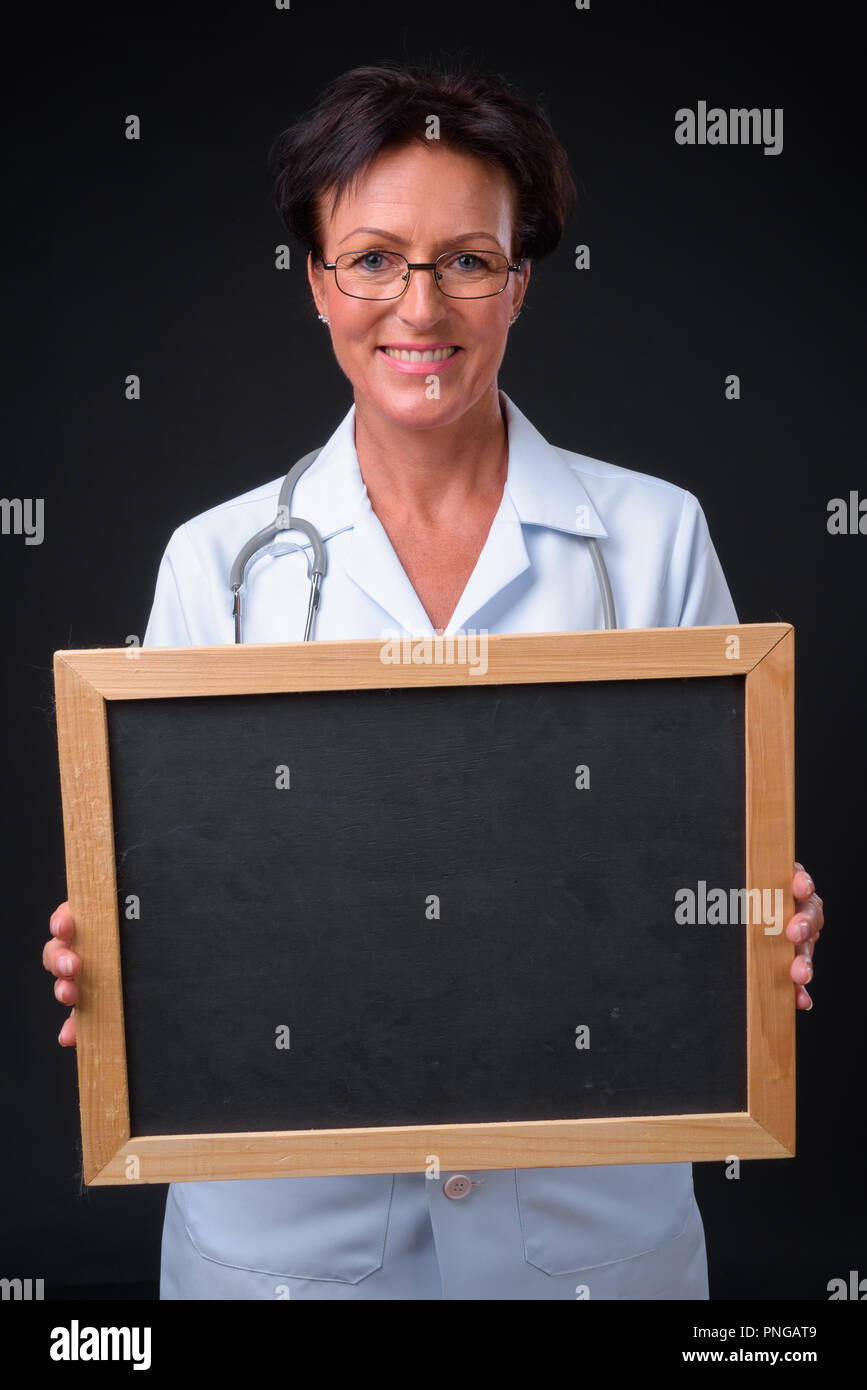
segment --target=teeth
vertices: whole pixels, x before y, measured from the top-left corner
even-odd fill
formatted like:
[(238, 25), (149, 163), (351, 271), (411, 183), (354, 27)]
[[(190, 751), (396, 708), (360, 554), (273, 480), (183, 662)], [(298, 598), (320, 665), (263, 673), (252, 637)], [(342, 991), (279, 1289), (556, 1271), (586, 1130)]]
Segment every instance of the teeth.
[(383, 349), (387, 355), (396, 359), (411, 362), (419, 362), (440, 361), (448, 359), (457, 351), (456, 347), (432, 350), (425, 350), (424, 352), (393, 349), (387, 347)]

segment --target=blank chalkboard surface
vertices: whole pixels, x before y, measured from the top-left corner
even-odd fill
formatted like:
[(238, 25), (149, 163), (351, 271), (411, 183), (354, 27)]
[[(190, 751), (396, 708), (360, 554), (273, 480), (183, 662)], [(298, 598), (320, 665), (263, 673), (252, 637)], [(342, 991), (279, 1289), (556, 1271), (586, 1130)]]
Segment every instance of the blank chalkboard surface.
[[(684, 1157), (665, 1145), (651, 1153), (650, 1126), (691, 1117), (695, 1134), (732, 1152), (731, 1123), (761, 1128), (765, 1154), (791, 1152), (791, 1137), (751, 1112), (749, 1018), (763, 977), (783, 1053), (786, 1035), (776, 978), (763, 962), (783, 959), (774, 928), (736, 920), (683, 922), (683, 894), (772, 886), (757, 876), (747, 831), (780, 833), (766, 775), (756, 780), (754, 757), (769, 744), (748, 685), (791, 628), (773, 625), (763, 661), (690, 665), (685, 645), (642, 680), (604, 633), (490, 639), (511, 662), (482, 680), (452, 673), (371, 666), (373, 642), (242, 648), (57, 654), (115, 659), (100, 701), (111, 847), (111, 882), (126, 1155), (154, 1152), (161, 1160), (144, 1178), (389, 1170), (359, 1140), (402, 1136), (393, 1169), (422, 1167), (437, 1135), (481, 1166), (533, 1165), (532, 1150), (508, 1148), (512, 1138), (536, 1136), (545, 1163)], [(220, 1166), (216, 1154), (263, 1153), (275, 1136), (323, 1141), (251, 1169)], [(602, 678), (556, 660), (566, 637), (611, 657)], [(563, 1122), (597, 1148), (544, 1148)], [(626, 1122), (632, 1145), (618, 1151), (608, 1131), (581, 1122)], [(111, 1144), (89, 1180), (118, 1181)], [(242, 674), (241, 655), (271, 667), (266, 681)], [(200, 1148), (194, 1165), (176, 1169), (182, 1138)], [(325, 666), (329, 646), (355, 657), (337, 672)], [(86, 1075), (103, 1118), (116, 1102)], [(665, 633), (723, 633), (721, 628), (636, 633), (654, 646)], [(205, 660), (179, 690), (178, 660)], [(485, 1152), (459, 1146), (461, 1135), (486, 1139)]]
[[(745, 1109), (746, 1101), (744, 927), (676, 924), (675, 891), (689, 884), (744, 885), (743, 677), (587, 684), (483, 686), (462, 690), (419, 688), (112, 702), (108, 716), (120, 904), (139, 894), (140, 918), (120, 921), (131, 1123), (139, 1134), (440, 1123)], [(576, 1026), (589, 1026), (589, 1048), (576, 1049)], [(289, 1049), (274, 1046), (279, 1027), (289, 1028)], [(431, 893), (439, 899), (439, 920), (425, 915)], [(578, 764), (589, 769), (589, 786), (576, 788)]]

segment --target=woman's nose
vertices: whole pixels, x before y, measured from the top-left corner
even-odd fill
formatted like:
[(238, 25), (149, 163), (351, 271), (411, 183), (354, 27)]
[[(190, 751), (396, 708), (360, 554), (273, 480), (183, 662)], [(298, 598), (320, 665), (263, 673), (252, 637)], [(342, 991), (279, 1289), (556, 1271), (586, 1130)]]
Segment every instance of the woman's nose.
[(412, 321), (427, 322), (434, 321), (442, 317), (447, 308), (448, 302), (434, 283), (434, 270), (411, 270), (408, 286), (398, 301), (398, 310), (401, 316)]

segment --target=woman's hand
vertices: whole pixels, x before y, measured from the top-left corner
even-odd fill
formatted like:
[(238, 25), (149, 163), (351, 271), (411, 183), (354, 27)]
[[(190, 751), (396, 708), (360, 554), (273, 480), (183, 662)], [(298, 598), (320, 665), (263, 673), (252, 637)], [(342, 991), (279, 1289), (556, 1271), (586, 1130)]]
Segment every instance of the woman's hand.
[(797, 945), (796, 954), (791, 966), (790, 973), (796, 988), (796, 1009), (808, 1011), (814, 1006), (805, 986), (813, 977), (812, 958), (815, 946), (824, 923), (823, 900), (815, 893), (812, 879), (802, 865), (796, 861), (792, 889), (795, 900), (796, 911), (786, 928), (787, 938)]
[[(73, 978), (80, 973), (81, 960), (69, 946), (74, 933), (74, 923), (67, 900), (57, 907), (50, 920), (51, 939), (46, 943), (43, 952), (43, 967), (57, 977), (54, 989), (55, 998), (63, 1005), (74, 1005), (78, 999), (78, 986)], [(58, 1036), (60, 1046), (76, 1046), (74, 1007), (63, 1025)]]

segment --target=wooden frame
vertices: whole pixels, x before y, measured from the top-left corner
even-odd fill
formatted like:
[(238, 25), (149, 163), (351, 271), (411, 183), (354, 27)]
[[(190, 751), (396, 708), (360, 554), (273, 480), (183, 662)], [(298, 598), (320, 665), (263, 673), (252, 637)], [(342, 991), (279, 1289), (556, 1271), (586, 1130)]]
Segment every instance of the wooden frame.
[(793, 628), (780, 624), (488, 636), (487, 672), (470, 674), (466, 664), (383, 665), (380, 640), (213, 647), (73, 650), (56, 652), (54, 662), (68, 893), (76, 928), (75, 945), (85, 964), (75, 1013), (85, 1182), (107, 1184), (422, 1171), (433, 1152), (443, 1168), (466, 1170), (542, 1166), (786, 1157), (795, 1152), (795, 1006), (789, 968), (794, 949), (784, 933), (766, 934), (758, 924), (747, 928), (747, 1037), (748, 1109), (744, 1112), (354, 1129), (254, 1132), (136, 1137), (130, 1133), (106, 706), (108, 700), (428, 685), (619, 680), (743, 674), (745, 678), (746, 887), (782, 888), (785, 921), (793, 914), (794, 798)]

